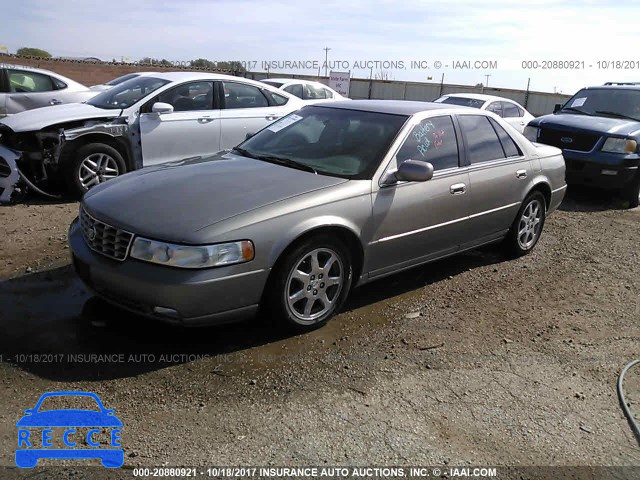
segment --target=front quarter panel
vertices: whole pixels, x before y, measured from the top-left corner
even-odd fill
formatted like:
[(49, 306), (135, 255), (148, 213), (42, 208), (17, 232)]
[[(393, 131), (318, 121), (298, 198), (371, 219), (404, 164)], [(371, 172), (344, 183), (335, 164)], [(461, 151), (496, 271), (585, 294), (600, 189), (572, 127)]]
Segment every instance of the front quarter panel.
[(328, 227), (338, 227), (348, 230), (360, 238), (361, 244), (366, 245), (371, 234), (371, 180), (352, 180), (324, 190), (307, 194), (248, 212), (208, 227), (198, 232), (202, 243), (214, 243), (244, 239), (252, 240), (256, 250), (252, 268), (271, 268), (286, 248), (303, 235), (317, 229)]

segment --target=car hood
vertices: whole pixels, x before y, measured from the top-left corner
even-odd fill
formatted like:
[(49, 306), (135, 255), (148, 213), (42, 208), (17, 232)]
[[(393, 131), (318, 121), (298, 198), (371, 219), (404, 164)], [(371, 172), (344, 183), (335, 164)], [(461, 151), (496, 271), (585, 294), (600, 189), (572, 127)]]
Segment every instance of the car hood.
[(537, 126), (561, 129), (566, 131), (566, 129), (620, 135), (629, 135), (633, 132), (640, 130), (640, 122), (624, 119), (615, 118), (603, 116), (592, 116), (576, 114), (561, 113), (563, 114), (553, 114), (540, 117), (533, 120), (529, 123), (529, 126)]
[(88, 213), (100, 220), (128, 231), (154, 239), (183, 243), (198, 243), (196, 232), (214, 224), (256, 209), (300, 195), (346, 182), (346, 179), (326, 176), (240, 156), (227, 152), (222, 152), (211, 157), (175, 162), (139, 170), (110, 181), (92, 189), (84, 196), (83, 202)]
[(80, 103), (72, 103), (45, 107), (29, 110), (0, 119), (0, 123), (9, 127), (15, 132), (38, 131), (46, 127), (57, 124), (72, 121), (99, 118), (112, 118), (120, 116), (122, 110), (101, 109), (88, 104)]
[(17, 427), (119, 427), (123, 426), (122, 422), (114, 415), (110, 415), (102, 412), (86, 410), (53, 410), (45, 411), (23, 416), (16, 424)]

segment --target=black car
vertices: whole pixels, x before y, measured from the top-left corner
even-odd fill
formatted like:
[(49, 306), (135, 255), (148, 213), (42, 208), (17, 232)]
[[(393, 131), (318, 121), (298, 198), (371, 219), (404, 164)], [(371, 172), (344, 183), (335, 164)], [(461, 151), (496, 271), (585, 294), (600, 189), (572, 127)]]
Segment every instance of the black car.
[(534, 119), (525, 128), (524, 134), (529, 140), (562, 148), (566, 166), (566, 180), (568, 185), (575, 184), (590, 185), (620, 192), (633, 208), (640, 204), (640, 175), (639, 171), (640, 159), (640, 83), (615, 83), (609, 82), (602, 86), (583, 88), (562, 106), (557, 105), (554, 113)]

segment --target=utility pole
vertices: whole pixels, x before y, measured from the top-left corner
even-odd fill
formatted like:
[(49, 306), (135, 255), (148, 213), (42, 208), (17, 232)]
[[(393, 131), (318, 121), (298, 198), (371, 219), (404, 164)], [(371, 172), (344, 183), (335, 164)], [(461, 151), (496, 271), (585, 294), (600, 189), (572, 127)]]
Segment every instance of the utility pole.
[(482, 87), (482, 93), (484, 93), (484, 91), (485, 87), (489, 88), (489, 77), (492, 76), (487, 73), (485, 76), (486, 78), (487, 79), (485, 83)]
[(325, 52), (325, 77), (327, 77), (327, 70), (328, 64), (327, 66), (328, 60), (328, 51), (332, 49), (328, 47), (324, 47), (323, 49)]

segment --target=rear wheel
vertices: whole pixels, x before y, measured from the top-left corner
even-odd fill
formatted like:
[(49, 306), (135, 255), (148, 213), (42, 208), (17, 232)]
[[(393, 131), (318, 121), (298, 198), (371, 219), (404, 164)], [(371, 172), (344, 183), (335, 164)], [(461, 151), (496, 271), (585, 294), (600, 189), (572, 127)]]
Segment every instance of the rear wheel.
[(536, 245), (541, 235), (546, 217), (546, 202), (544, 197), (541, 192), (535, 191), (528, 195), (524, 201), (517, 215), (505, 240), (507, 246), (511, 254), (515, 256), (521, 256), (530, 252)]
[(80, 147), (73, 155), (67, 174), (67, 183), (72, 193), (76, 195), (81, 196), (92, 187), (123, 174), (126, 173), (126, 165), (124, 159), (116, 149), (108, 145), (99, 143), (92, 143)]
[(350, 290), (352, 279), (352, 262), (348, 251), (342, 243), (329, 236), (318, 236), (304, 241), (287, 253), (278, 266), (268, 290), (268, 305), (271, 313), (281, 325), (299, 331), (308, 331), (322, 326), (334, 315), (344, 302)]

